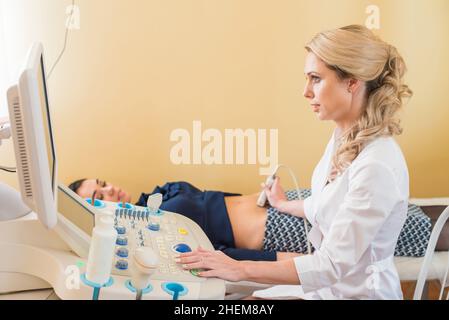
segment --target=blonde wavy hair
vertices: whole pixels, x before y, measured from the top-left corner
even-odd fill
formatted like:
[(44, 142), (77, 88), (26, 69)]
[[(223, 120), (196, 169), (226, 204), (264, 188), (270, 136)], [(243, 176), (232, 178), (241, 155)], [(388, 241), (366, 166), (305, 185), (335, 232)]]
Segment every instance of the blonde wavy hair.
[(335, 71), (340, 79), (354, 78), (366, 82), (366, 96), (361, 115), (354, 125), (341, 135), (338, 147), (332, 161), (332, 168), (329, 181), (333, 180), (346, 169), (359, 154), (367, 144), (378, 137), (398, 135), (402, 133), (398, 112), (402, 108), (404, 98), (412, 97), (412, 91), (403, 82), (403, 77), (406, 71), (405, 62), (395, 47), (383, 41), (367, 28), (360, 25), (350, 25), (345, 27), (319, 33), (306, 45), (306, 49), (319, 57), (330, 69)]

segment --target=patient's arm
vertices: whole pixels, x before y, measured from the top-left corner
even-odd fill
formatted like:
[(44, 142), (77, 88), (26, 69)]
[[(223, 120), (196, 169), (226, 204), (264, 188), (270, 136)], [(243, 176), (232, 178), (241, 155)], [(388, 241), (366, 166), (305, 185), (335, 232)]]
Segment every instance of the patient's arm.
[(230, 257), (236, 260), (266, 261), (274, 261), (289, 260), (304, 254), (299, 253), (289, 252), (277, 252), (271, 251), (257, 250), (245, 248), (230, 248), (223, 245), (214, 245), (214, 248), (221, 251)]
[(276, 255), (277, 261), (286, 260), (290, 259), (303, 255), (303, 254), (292, 252), (277, 252)]

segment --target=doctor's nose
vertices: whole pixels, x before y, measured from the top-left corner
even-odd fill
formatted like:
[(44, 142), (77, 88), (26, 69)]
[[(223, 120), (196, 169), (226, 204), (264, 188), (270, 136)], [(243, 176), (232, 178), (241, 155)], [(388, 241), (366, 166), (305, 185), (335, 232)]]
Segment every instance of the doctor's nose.
[(303, 92), (303, 96), (308, 99), (312, 99), (314, 96), (313, 92), (310, 87), (308, 83), (307, 83), (304, 88)]

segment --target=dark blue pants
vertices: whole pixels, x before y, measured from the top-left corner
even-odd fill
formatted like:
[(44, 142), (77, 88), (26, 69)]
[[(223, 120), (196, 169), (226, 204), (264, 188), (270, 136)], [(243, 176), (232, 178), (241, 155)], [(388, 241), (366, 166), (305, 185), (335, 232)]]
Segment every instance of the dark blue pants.
[(208, 237), (216, 250), (220, 250), (224, 252), (235, 259), (242, 260), (266, 260), (271, 261), (276, 260), (276, 253), (269, 251), (262, 251), (239, 248), (235, 248), (235, 243), (232, 229), (224, 199), (225, 196), (238, 196), (241, 194), (227, 193), (219, 191), (202, 191), (189, 183), (185, 182), (169, 182), (161, 187), (157, 186), (151, 194), (142, 193), (139, 200), (135, 205), (146, 207), (146, 203), (149, 195), (156, 193), (160, 193), (164, 196), (160, 209), (181, 214), (196, 222), (202, 229)]

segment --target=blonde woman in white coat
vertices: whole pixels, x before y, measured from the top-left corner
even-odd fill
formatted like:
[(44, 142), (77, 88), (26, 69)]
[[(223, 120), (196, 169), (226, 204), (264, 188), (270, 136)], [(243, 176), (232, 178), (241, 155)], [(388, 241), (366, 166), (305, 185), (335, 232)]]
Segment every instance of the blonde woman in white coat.
[(410, 97), (412, 92), (402, 81), (406, 68), (403, 60), (395, 48), (377, 37), (366, 28), (357, 24), (317, 34), (306, 47), (307, 51), (305, 66), (306, 83), (304, 94), (319, 120), (333, 120), (336, 127), (323, 155), (312, 175), (312, 196), (306, 200), (287, 201), (279, 181), (275, 181), (271, 188), (265, 187), (270, 204), (282, 212), (306, 218), (313, 226), (308, 236), (315, 250), (311, 255), (302, 255), (275, 262), (236, 261), (218, 251), (212, 252), (200, 249), (179, 256), (179, 262), (187, 269), (202, 268), (201, 277), (217, 277), (231, 281), (244, 280), (281, 285), (255, 293), (257, 297), (274, 298), (350, 299), (402, 299), (399, 277), (393, 263), (393, 254), (398, 237), (406, 217), (409, 189), (408, 169), (402, 153), (393, 136), (402, 133), (397, 115), (402, 106), (403, 98)]

